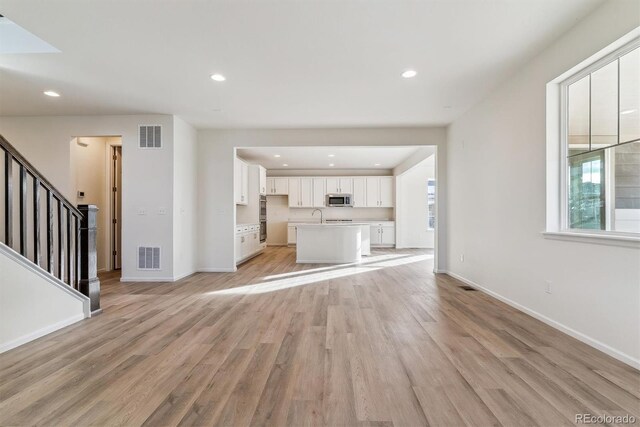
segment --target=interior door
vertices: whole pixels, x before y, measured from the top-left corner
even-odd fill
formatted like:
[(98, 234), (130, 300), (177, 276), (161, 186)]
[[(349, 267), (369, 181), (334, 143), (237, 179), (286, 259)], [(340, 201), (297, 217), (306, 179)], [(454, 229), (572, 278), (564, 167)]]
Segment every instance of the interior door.
[(121, 269), (121, 253), (122, 245), (121, 241), (122, 229), (121, 221), (122, 215), (122, 169), (122, 146), (113, 146), (113, 167), (112, 171), (113, 183), (112, 219), (113, 230), (112, 243), (113, 256), (112, 269), (117, 270)]

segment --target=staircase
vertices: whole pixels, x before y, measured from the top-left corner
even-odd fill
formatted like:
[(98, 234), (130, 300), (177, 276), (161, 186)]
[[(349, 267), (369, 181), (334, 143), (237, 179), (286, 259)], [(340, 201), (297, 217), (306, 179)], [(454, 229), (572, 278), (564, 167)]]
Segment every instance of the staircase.
[(0, 324), (0, 352), (12, 348), (100, 311), (99, 298), (99, 282), (96, 276), (95, 216), (97, 211), (96, 206), (85, 205), (75, 206), (68, 200), (29, 162), (0, 134), (0, 285)]

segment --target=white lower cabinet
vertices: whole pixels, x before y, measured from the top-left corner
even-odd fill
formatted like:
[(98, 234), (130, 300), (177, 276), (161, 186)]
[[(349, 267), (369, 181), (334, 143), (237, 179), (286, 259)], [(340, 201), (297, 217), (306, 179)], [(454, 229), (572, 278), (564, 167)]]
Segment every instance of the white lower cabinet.
[(296, 235), (296, 227), (292, 225), (289, 225), (288, 227), (287, 240), (287, 244), (290, 245), (295, 245), (297, 236)]
[(258, 224), (252, 224), (250, 225), (240, 225), (236, 226), (235, 249), (235, 259), (237, 265), (261, 253), (266, 247), (266, 243), (260, 243), (260, 232)]
[(372, 223), (370, 226), (370, 240), (372, 246), (395, 246), (395, 223), (391, 222), (383, 222), (381, 223)]

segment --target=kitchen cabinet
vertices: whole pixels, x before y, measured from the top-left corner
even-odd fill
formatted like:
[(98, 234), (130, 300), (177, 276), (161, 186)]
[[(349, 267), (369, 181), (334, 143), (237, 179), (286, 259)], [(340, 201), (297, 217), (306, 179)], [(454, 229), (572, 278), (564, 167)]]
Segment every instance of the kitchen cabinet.
[(262, 195), (266, 195), (267, 193), (267, 184), (266, 169), (262, 166), (258, 166), (259, 174), (259, 194)]
[(382, 226), (381, 229), (381, 240), (380, 238), (381, 245), (386, 246), (391, 246), (395, 245), (395, 227), (393, 226)]
[(342, 193), (343, 194), (351, 194), (353, 191), (353, 178), (341, 178), (327, 177), (326, 180), (326, 194)]
[(266, 242), (260, 242), (260, 228), (259, 224), (252, 224), (250, 225), (239, 225), (236, 227), (235, 248), (234, 252), (236, 264), (239, 264), (261, 253), (266, 247)]
[(326, 178), (313, 178), (313, 201), (312, 206), (315, 208), (321, 208), (325, 207), (326, 183)]
[(234, 195), (235, 203), (242, 205), (247, 205), (248, 201), (248, 192), (249, 170), (248, 164), (240, 159), (236, 157), (234, 165)]
[(289, 207), (298, 208), (313, 207), (313, 178), (290, 178), (288, 183), (289, 189), (288, 195)]
[(395, 222), (383, 222), (381, 223), (372, 223), (370, 226), (370, 244), (373, 246), (395, 246)]
[(296, 227), (291, 225), (288, 226), (287, 240), (287, 244), (290, 245), (295, 245), (296, 243)]
[(366, 207), (394, 207), (393, 198), (393, 177), (368, 177), (366, 180)]
[(266, 178), (267, 195), (288, 195), (288, 178), (268, 177), (270, 178)]
[(359, 178), (353, 178), (353, 207), (366, 207), (366, 178), (357, 177)]

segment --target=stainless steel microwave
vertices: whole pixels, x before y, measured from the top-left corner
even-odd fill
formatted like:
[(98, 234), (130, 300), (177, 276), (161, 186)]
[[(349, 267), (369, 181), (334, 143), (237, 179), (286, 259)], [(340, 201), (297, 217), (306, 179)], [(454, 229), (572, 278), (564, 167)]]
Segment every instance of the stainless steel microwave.
[(353, 207), (353, 198), (351, 194), (327, 194), (326, 197), (326, 203), (325, 203), (327, 207)]

